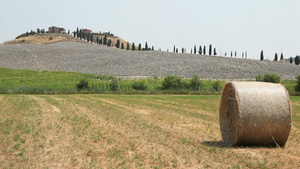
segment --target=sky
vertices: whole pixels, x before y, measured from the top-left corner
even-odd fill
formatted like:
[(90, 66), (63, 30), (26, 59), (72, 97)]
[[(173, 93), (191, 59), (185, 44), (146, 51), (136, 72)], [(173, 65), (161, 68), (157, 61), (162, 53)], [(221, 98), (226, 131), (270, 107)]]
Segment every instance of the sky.
[(199, 45), (208, 47), (211, 43), (217, 50), (218, 55), (229, 55), (231, 51), (237, 51), (238, 57), (241, 57), (242, 53), (247, 51), (248, 58), (252, 58), (259, 59), (261, 50), (263, 50), (265, 58), (273, 60), (275, 53), (283, 53), (285, 58), (294, 57), (300, 54), (300, 0), (183, 0), (91, 0), (0, 0), (0, 43), (13, 39), (17, 36), (28, 31), (38, 29), (36, 28), (47, 29), (51, 26), (57, 26), (74, 31), (77, 27), (90, 29), (94, 32), (105, 32), (109, 31), (118, 36), (130, 42), (141, 43), (144, 45), (146, 41), (150, 46), (154, 45), (155, 49), (159, 48), (164, 51), (168, 49), (172, 52), (174, 45), (180, 50), (184, 47), (189, 52), (191, 48), (195, 45), (199, 48)]

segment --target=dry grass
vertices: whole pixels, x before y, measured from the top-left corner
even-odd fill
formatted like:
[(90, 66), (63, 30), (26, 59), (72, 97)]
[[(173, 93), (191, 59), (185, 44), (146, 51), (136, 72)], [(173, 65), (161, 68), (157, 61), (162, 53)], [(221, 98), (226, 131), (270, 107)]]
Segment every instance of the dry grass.
[(20, 38), (5, 42), (4, 44), (25, 44), (23, 43), (30, 44), (48, 44), (60, 42), (70, 41), (74, 42), (78, 42), (80, 41), (76, 39), (69, 35), (65, 34), (60, 34), (48, 33), (46, 34), (33, 35), (29, 36)]
[(0, 113), (0, 167), (5, 168), (129, 168), (300, 168), (300, 134), (299, 130), (300, 124), (300, 97), (291, 97), (293, 109), (293, 130), (288, 141), (286, 148), (248, 147), (225, 147), (221, 142), (221, 137), (218, 119), (218, 111), (220, 96), (182, 96), (166, 95), (162, 96), (156, 95), (145, 96), (133, 95), (0, 95), (1, 108)]

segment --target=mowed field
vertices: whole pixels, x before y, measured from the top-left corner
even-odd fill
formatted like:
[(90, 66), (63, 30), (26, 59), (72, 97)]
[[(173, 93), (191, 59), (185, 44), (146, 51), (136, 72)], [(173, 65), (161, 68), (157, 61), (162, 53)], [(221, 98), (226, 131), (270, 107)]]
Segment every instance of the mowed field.
[(0, 164), (1, 168), (300, 168), (300, 97), (291, 97), (291, 103), (293, 110), (293, 128), (285, 148), (260, 147), (227, 147), (222, 144), (218, 115), (220, 96), (191, 96), (169, 95), (0, 95)]

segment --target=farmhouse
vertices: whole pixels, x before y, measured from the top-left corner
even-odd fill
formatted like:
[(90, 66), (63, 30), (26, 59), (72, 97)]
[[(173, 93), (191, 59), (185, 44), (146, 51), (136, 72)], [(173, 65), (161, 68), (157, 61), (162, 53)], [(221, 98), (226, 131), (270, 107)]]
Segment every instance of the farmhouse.
[(92, 33), (92, 30), (86, 29), (85, 29), (80, 30), (84, 33)]
[(49, 34), (50, 33), (65, 33), (65, 29), (63, 28), (58, 27), (54, 26), (50, 27), (48, 29)]

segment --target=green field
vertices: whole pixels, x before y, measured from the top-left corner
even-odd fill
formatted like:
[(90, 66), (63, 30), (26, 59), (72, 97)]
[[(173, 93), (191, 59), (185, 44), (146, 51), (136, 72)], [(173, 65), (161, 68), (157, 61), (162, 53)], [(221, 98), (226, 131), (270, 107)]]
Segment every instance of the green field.
[[(16, 70), (4, 68), (0, 68), (0, 94), (79, 94), (83, 93), (96, 94), (107, 94), (111, 93), (124, 94), (191, 94), (220, 95), (222, 87), (225, 85), (226, 81), (219, 81), (194, 79), (194, 84), (192, 79), (185, 79), (177, 77), (170, 83), (176, 86), (169, 89), (164, 89), (163, 86), (164, 79), (154, 77), (150, 77), (146, 79), (138, 79), (126, 80), (110, 76), (105, 76), (73, 72), (55, 71), (45, 71), (23, 70)], [(280, 83), (286, 87), (290, 95), (296, 95), (294, 88), (296, 85), (296, 80), (284, 80)], [(88, 82), (88, 88), (83, 90), (78, 90), (76, 86), (82, 80)], [(118, 79), (115, 81), (112, 79)]]
[(0, 95), (1, 108), (0, 113), (0, 167), (5, 168), (300, 168), (300, 97), (296, 96), (290, 97), (293, 110), (292, 131), (285, 148), (256, 147), (227, 147), (222, 144), (218, 116), (218, 109), (221, 96), (159, 95), (82, 95)]

